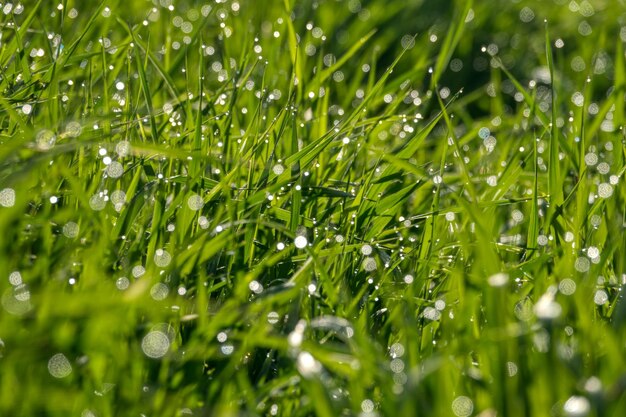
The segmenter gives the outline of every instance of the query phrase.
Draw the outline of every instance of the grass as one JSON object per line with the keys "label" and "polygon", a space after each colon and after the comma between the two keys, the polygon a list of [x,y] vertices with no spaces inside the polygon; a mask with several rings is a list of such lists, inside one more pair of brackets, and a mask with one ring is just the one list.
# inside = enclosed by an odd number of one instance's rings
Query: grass
{"label": "grass", "polygon": [[621,293],[626,281],[624,117],[626,16],[624,1],[412,1],[175,1],[77,1],[2,3],[0,51],[0,282],[0,415],[23,416],[335,416],[339,415],[520,416],[616,416],[626,411],[626,304]]}

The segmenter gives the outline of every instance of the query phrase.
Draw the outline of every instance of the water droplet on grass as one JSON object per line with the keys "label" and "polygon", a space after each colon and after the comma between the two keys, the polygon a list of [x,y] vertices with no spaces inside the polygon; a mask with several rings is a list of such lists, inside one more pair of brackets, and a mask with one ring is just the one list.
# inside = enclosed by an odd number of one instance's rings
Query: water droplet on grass
{"label": "water droplet on grass", "polygon": [[268,323],[272,324],[276,324],[277,323],[279,319],[279,315],[277,312],[273,311],[269,313],[268,312],[267,319]]}
{"label": "water droplet on grass", "polygon": [[473,402],[469,397],[465,396],[457,396],[452,402],[451,407],[453,412],[455,416],[460,417],[467,417],[471,415],[473,411],[474,407]]}
{"label": "water droplet on grass", "polygon": [[60,353],[54,355],[49,359],[48,364],[48,370],[51,375],[56,378],[63,378],[68,376],[72,373],[72,368],[71,364],[65,355]]}
{"label": "water droplet on grass", "polygon": [[598,187],[598,195],[602,198],[610,198],[613,194],[613,187],[608,183],[600,183]]}
{"label": "water droplet on grass", "polygon": [[124,170],[122,164],[116,161],[113,161],[107,166],[106,171],[108,176],[112,178],[118,178],[122,176],[124,172]]}
{"label": "water droplet on grass", "polygon": [[79,122],[73,121],[67,124],[65,128],[64,135],[70,137],[77,137],[81,134],[82,128],[81,124]]}
{"label": "water droplet on grass", "polygon": [[596,168],[597,170],[600,174],[608,174],[610,171],[610,165],[606,162],[602,162],[598,164]]}
{"label": "water droplet on grass", "polygon": [[30,294],[23,283],[12,288],[7,289],[3,294],[1,300],[2,307],[9,313],[17,316],[21,316],[27,313],[32,309],[32,305],[30,301]]}
{"label": "water droplet on grass", "polygon": [[130,142],[126,141],[121,141],[116,145],[115,150],[119,157],[121,158],[126,156],[130,153],[131,147],[131,146]]}
{"label": "water droplet on grass", "polygon": [[595,166],[598,162],[598,158],[597,154],[590,152],[591,153],[587,153],[584,157],[585,164],[588,166]]}
{"label": "water droplet on grass", "polygon": [[576,284],[573,280],[569,278],[564,278],[566,279],[561,280],[558,286],[560,292],[565,295],[571,295],[575,293],[577,285]]}
{"label": "water droplet on grass", "polygon": [[375,405],[373,401],[369,399],[366,399],[361,402],[361,410],[365,413],[371,413],[374,411]]}
{"label": "water droplet on grass", "polygon": [[92,210],[96,211],[100,211],[104,209],[106,205],[106,201],[105,201],[104,197],[99,194],[94,194],[96,195],[91,196],[89,200],[89,205]]}
{"label": "water droplet on grass", "polygon": [[533,312],[533,304],[531,300],[527,298],[524,299],[515,304],[514,313],[519,320],[524,321],[528,321],[532,318]]}
{"label": "water droplet on grass", "polygon": [[275,164],[272,169],[273,173],[277,175],[281,175],[284,171],[284,166],[280,164]]}
{"label": "water droplet on grass", "polygon": [[138,265],[132,268],[132,273],[133,277],[138,278],[144,275],[146,271],[145,269],[146,268],[141,265]]}
{"label": "water droplet on grass", "polygon": [[116,280],[116,288],[119,290],[125,290],[129,287],[130,283],[129,279],[126,277],[121,277]]}
{"label": "water droplet on grass", "polygon": [[518,371],[518,366],[513,362],[508,361],[506,365],[507,369],[507,372],[510,378],[516,375]]}
{"label": "water droplet on grass", "polygon": [[220,347],[222,354],[227,355],[231,355],[234,351],[234,346],[231,344],[225,344]]}
{"label": "water droplet on grass", "polygon": [[557,318],[561,315],[562,309],[561,305],[554,300],[557,289],[555,286],[551,286],[539,299],[534,307],[534,312],[537,317],[542,320],[553,320]]}
{"label": "water droplet on grass", "polygon": [[168,296],[169,292],[169,288],[166,284],[162,283],[157,283],[151,287],[150,292],[151,297],[155,300],[160,301],[164,300]]}
{"label": "water droplet on grass", "polygon": [[204,205],[204,202],[201,196],[196,194],[193,194],[188,198],[187,203],[189,208],[194,211],[197,211],[202,209]]}
{"label": "water droplet on grass", "polygon": [[124,206],[126,199],[126,194],[124,191],[120,190],[116,190],[111,194],[110,199],[111,203],[113,204],[116,211],[120,212]]}
{"label": "water droplet on grass", "polygon": [[589,246],[591,247],[587,248],[587,256],[591,259],[597,258],[600,254],[600,250],[597,247],[593,246]]}
{"label": "water droplet on grass", "polygon": [[509,278],[508,274],[504,273],[498,273],[489,277],[488,280],[489,285],[493,287],[501,287],[505,286],[508,282]]}
{"label": "water droplet on grass", "polygon": [[320,363],[308,352],[300,352],[297,358],[297,368],[304,378],[310,378],[320,373],[322,368]]}
{"label": "water droplet on grass", "polygon": [[583,273],[588,271],[590,267],[590,262],[588,258],[584,257],[578,257],[575,262],[574,267],[577,271]]}
{"label": "water droplet on grass", "polygon": [[602,222],[602,217],[596,213],[589,218],[589,222],[594,228],[598,228]]}
{"label": "water droplet on grass", "polygon": [[13,271],[9,276],[9,283],[14,286],[17,286],[22,284],[23,283],[21,273],[18,271]]}
{"label": "water droplet on grass", "polygon": [[367,256],[371,254],[372,252],[372,246],[366,244],[361,247],[361,252],[362,254]]}
{"label": "water droplet on grass", "polygon": [[165,250],[163,249],[158,249],[155,251],[154,260],[155,264],[159,267],[163,268],[167,267],[170,263],[172,259],[171,255]]}
{"label": "water droplet on grass", "polygon": [[489,128],[485,127],[483,127],[479,129],[478,134],[479,137],[484,140],[488,138],[489,137],[491,133]]}
{"label": "water droplet on grass", "polygon": [[603,305],[607,303],[609,298],[607,292],[603,290],[597,290],[594,295],[594,303],[597,305]]}
{"label": "water droplet on grass", "polygon": [[294,329],[288,336],[288,343],[290,347],[295,348],[299,348],[304,338],[304,332],[306,328],[306,323],[304,320],[300,320],[296,325]]}
{"label": "water droplet on grass", "polygon": [[578,396],[572,396],[563,404],[563,409],[567,417],[583,417],[587,415],[590,411],[590,404],[586,397]]}
{"label": "water droplet on grass", "polygon": [[405,348],[404,347],[401,343],[397,342],[393,344],[392,344],[389,349],[389,353],[392,358],[399,358],[403,356],[405,352]]}
{"label": "water droplet on grass", "polygon": [[256,294],[261,294],[263,291],[263,285],[259,282],[255,280],[254,280],[249,283],[249,289]]}
{"label": "water droplet on grass", "polygon": [[307,238],[304,236],[300,235],[295,238],[294,243],[296,247],[296,248],[301,249],[305,248],[307,246],[308,242]]}
{"label": "water droplet on grass", "polygon": [[602,389],[602,384],[601,380],[597,377],[593,376],[591,377],[585,381],[584,388],[588,393],[595,394],[600,393]]}
{"label": "water droplet on grass", "polygon": [[52,130],[45,129],[38,132],[36,136],[36,144],[38,149],[45,151],[51,149],[55,145],[56,141],[56,136]]}
{"label": "water droplet on grass", "polygon": [[198,223],[200,227],[200,228],[205,230],[208,229],[210,223],[207,217],[205,216],[200,216],[198,219]]}
{"label": "water droplet on grass", "polygon": [[400,373],[404,371],[405,365],[403,360],[398,358],[394,359],[390,362],[390,368],[393,373]]}
{"label": "water droplet on grass", "polygon": [[148,333],[143,339],[141,345],[142,350],[146,356],[157,359],[163,357],[168,352],[170,345],[170,341],[166,333],[156,330]]}
{"label": "water droplet on grass", "polygon": [[371,257],[367,257],[363,260],[362,264],[362,268],[366,271],[370,272],[376,270],[377,268],[377,264],[375,258]]}
{"label": "water droplet on grass", "polygon": [[409,35],[404,35],[401,39],[401,45],[403,49],[412,49],[415,45],[415,40],[413,36]]}
{"label": "water droplet on grass", "polygon": [[78,236],[79,231],[79,227],[77,223],[73,222],[67,222],[63,227],[63,234],[68,238],[74,238]]}
{"label": "water droplet on grass", "polygon": [[441,315],[440,311],[434,308],[429,306],[424,309],[423,316],[427,319],[432,321],[436,321],[440,319]]}
{"label": "water droplet on grass", "polygon": [[585,99],[583,94],[579,92],[575,92],[572,96],[571,100],[575,105],[579,107],[583,106],[584,102]]}
{"label": "water droplet on grass", "polygon": [[0,205],[4,207],[13,207],[15,204],[16,195],[14,189],[10,188],[5,188],[0,191]]}
{"label": "water droplet on grass", "polygon": [[30,292],[25,284],[20,284],[14,287],[14,295],[15,299],[22,302],[26,302],[30,300],[31,296]]}

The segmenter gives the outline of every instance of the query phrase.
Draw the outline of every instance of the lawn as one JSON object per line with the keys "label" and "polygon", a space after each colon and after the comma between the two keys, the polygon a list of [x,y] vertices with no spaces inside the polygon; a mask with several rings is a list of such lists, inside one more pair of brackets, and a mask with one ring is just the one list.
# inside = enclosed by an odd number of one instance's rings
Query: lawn
{"label": "lawn", "polygon": [[593,417],[626,415],[626,183],[626,64],[626,2],[622,0],[103,0],[26,0],[0,3],[0,416],[123,416],[320,416]]}

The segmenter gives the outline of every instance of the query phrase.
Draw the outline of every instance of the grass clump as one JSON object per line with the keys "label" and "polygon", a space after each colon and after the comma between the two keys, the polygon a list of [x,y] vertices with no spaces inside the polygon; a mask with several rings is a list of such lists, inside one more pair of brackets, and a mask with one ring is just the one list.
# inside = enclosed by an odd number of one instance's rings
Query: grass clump
{"label": "grass clump", "polygon": [[621,293],[626,280],[624,220],[624,112],[626,16],[622,2],[545,2],[399,1],[136,1],[71,2],[2,3],[0,53],[0,249],[0,414],[16,416],[306,415],[610,416],[626,409],[625,306]]}

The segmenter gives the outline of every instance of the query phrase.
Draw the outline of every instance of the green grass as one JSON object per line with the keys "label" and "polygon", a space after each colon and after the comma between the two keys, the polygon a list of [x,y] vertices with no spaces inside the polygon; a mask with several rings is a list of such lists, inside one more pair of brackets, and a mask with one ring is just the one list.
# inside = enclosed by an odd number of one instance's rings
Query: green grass
{"label": "green grass", "polygon": [[0,415],[15,416],[426,416],[618,416],[626,412],[626,303],[621,295],[626,279],[624,154],[626,5],[623,1],[440,1],[193,1],[139,0],[32,2],[0,5],[0,384]]}

